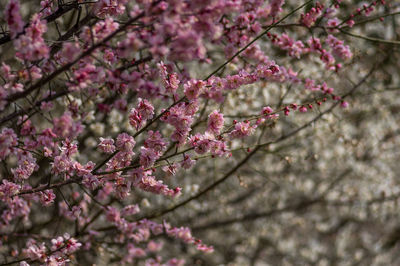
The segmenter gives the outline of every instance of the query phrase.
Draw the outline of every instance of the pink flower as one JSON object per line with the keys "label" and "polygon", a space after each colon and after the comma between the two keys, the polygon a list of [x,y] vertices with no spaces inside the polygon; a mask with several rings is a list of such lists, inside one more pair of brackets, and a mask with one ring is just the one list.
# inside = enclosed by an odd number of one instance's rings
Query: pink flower
{"label": "pink flower", "polygon": [[159,154],[154,150],[150,148],[142,147],[141,146],[140,161],[140,165],[144,167],[145,168],[147,168],[153,165],[156,160],[157,159],[159,158]]}
{"label": "pink flower", "polygon": [[64,244],[64,238],[61,236],[60,236],[56,238],[51,240],[52,245],[51,250],[54,251],[61,248]]}
{"label": "pink flower", "polygon": [[146,255],[146,251],[141,248],[137,247],[135,247],[135,245],[131,243],[130,242],[127,246],[128,252],[128,261],[130,260],[131,262],[132,258],[136,258],[145,257]]}
{"label": "pink flower", "polygon": [[14,44],[17,51],[16,54],[17,57],[23,60],[33,61],[38,60],[49,57],[49,48],[44,41],[42,34],[46,32],[47,30],[46,22],[44,20],[40,20],[40,16],[36,13],[32,18],[30,25],[26,29],[26,33],[14,41]]}
{"label": "pink flower", "polygon": [[101,0],[96,3],[95,10],[98,16],[103,17],[105,17],[109,15],[114,16],[123,14],[126,8],[126,6],[127,0],[112,1],[108,0]]}
{"label": "pink flower", "polygon": [[266,78],[266,79],[274,77],[274,75],[278,74],[280,71],[280,70],[279,66],[272,63],[273,64],[265,65],[260,65],[257,67],[256,74],[258,78]]}
{"label": "pink flower", "polygon": [[168,226],[166,226],[166,233],[170,236],[180,239],[187,243],[193,243],[195,240],[191,233],[191,230],[187,227],[171,228]]}
{"label": "pink flower", "polygon": [[14,147],[17,143],[17,139],[18,140],[17,136],[12,129],[8,128],[4,128],[1,133],[0,136],[0,157],[3,161],[13,150],[13,145]]}
{"label": "pink flower", "polygon": [[82,209],[78,206],[73,206],[71,212],[71,216],[75,217],[73,218],[78,218],[80,215],[82,211]]}
{"label": "pink flower", "polygon": [[65,63],[72,62],[79,54],[81,50],[81,47],[80,47],[78,42],[76,41],[72,42],[67,42],[63,43],[63,47],[61,52],[61,56],[62,60],[65,60]]}
{"label": "pink flower", "polygon": [[343,59],[348,59],[352,57],[352,53],[349,46],[343,44],[343,41],[339,40],[335,37],[332,35],[328,35],[326,41],[333,50],[334,55],[341,57]]}
{"label": "pink flower", "polygon": [[262,112],[263,115],[267,115],[273,112],[273,109],[269,106],[265,107],[263,107]]}
{"label": "pink flower", "polygon": [[171,176],[175,175],[178,170],[179,166],[179,165],[175,163],[171,163],[173,164],[170,164],[166,166],[162,167],[162,170],[167,173],[167,176]]}
{"label": "pink flower", "polygon": [[11,67],[3,62],[2,61],[2,66],[0,68],[0,73],[3,75],[6,80],[10,81],[14,81],[14,80],[17,76],[17,75],[12,73],[11,68]]}
{"label": "pink flower", "polygon": [[119,211],[115,208],[114,207],[108,206],[106,210],[106,216],[107,220],[113,223],[119,223],[121,220],[121,215]]}
{"label": "pink flower", "polygon": [[238,75],[234,75],[232,76],[228,76],[225,80],[225,89],[231,90],[239,88],[240,86],[244,84],[244,80],[242,76]]}
{"label": "pink flower", "polygon": [[210,149],[211,154],[217,156],[222,156],[228,152],[228,150],[224,141],[219,141],[215,140],[211,142]]}
{"label": "pink flower", "polygon": [[4,88],[11,92],[11,93],[15,93],[22,92],[24,87],[23,84],[19,83],[8,83],[4,85]]}
{"label": "pink flower", "polygon": [[156,242],[152,240],[147,244],[147,249],[152,252],[156,252],[160,250],[161,250],[162,246],[163,246],[163,242]]}
{"label": "pink flower", "polygon": [[322,49],[322,47],[320,39],[318,38],[312,37],[314,38],[310,38],[307,42],[310,47],[311,51],[318,51]]}
{"label": "pink flower", "polygon": [[235,125],[235,129],[229,134],[232,138],[245,138],[243,137],[249,136],[253,134],[255,130],[255,126],[251,126],[250,122],[248,121],[244,121],[246,122],[240,122]]}
{"label": "pink flower", "polygon": [[184,155],[184,159],[181,163],[181,166],[185,169],[190,169],[196,162],[196,161],[191,159],[190,156],[186,155]]}
{"label": "pink flower", "polygon": [[137,130],[142,126],[143,120],[140,116],[138,110],[134,108],[132,108],[130,112],[129,118],[129,122],[131,126],[132,126]]}
{"label": "pink flower", "polygon": [[335,58],[333,57],[331,53],[328,52],[324,49],[320,51],[321,53],[320,59],[326,64],[326,68],[329,69],[333,69],[335,68],[331,66],[333,66],[335,62]]}
{"label": "pink flower", "polygon": [[338,31],[334,28],[337,28],[340,22],[339,19],[335,18],[331,19],[330,19],[327,21],[328,31],[333,32]]}
{"label": "pink flower", "polygon": [[53,120],[53,131],[56,136],[61,137],[72,139],[83,131],[83,127],[81,123],[81,122],[73,120],[72,115],[71,113],[67,111],[61,117],[55,118]]}
{"label": "pink flower", "polygon": [[28,179],[37,167],[36,160],[32,155],[31,153],[23,153],[23,156],[19,155],[18,166],[17,168],[11,169],[12,174],[13,173],[15,180],[17,180],[22,181],[20,180]]}
{"label": "pink flower", "polygon": [[104,55],[104,59],[110,64],[112,64],[118,61],[116,60],[118,59],[112,50],[108,49],[106,51],[105,49]]}
{"label": "pink flower", "polygon": [[184,84],[184,92],[186,97],[190,100],[194,100],[198,98],[199,96],[203,91],[205,87],[205,83],[204,81],[192,79],[193,80],[190,80]]}
{"label": "pink flower", "polygon": [[145,99],[140,99],[139,97],[139,102],[137,108],[139,114],[142,119],[146,121],[147,120],[152,118],[154,114],[154,108],[150,102]]}
{"label": "pink flower", "polygon": [[135,205],[129,205],[124,207],[121,212],[121,215],[125,217],[126,216],[130,216],[136,214],[140,212],[140,208],[139,207],[136,203]]}
{"label": "pink flower", "polygon": [[201,154],[203,154],[209,151],[211,147],[211,143],[212,141],[210,138],[212,137],[209,135],[202,135],[198,133],[190,138],[190,142],[196,153]]}
{"label": "pink flower", "polygon": [[41,10],[44,16],[48,16],[51,15],[52,12],[53,2],[52,0],[43,0],[40,2],[41,8]]}
{"label": "pink flower", "polygon": [[[36,134],[36,130],[34,126],[33,126],[31,121],[30,120],[26,120],[22,125],[21,128],[21,132],[20,130],[21,135],[25,136],[32,135]],[[34,144],[33,146],[35,147]]]}
{"label": "pink flower", "polygon": [[74,76],[74,82],[69,83],[69,90],[72,91],[77,91],[81,89],[85,89],[93,83],[103,81],[105,77],[105,73],[102,68],[97,67],[91,63],[87,63],[73,72]]}
{"label": "pink flower", "polygon": [[60,149],[62,155],[66,155],[69,158],[73,155],[77,153],[78,149],[77,148],[77,142],[75,141],[72,142],[67,139],[64,141],[62,141],[63,146]]}
{"label": "pink flower", "polygon": [[132,126],[136,128],[136,130],[137,130],[142,127],[143,123],[147,120],[152,118],[154,114],[154,108],[151,104],[151,103],[144,99],[139,98],[139,102],[136,108],[132,108],[132,109],[129,116],[129,121]]}
{"label": "pink flower", "polygon": [[116,148],[114,144],[114,140],[112,139],[107,139],[100,137],[100,142],[98,146],[101,151],[105,153],[111,153],[115,152]]}
{"label": "pink flower", "polygon": [[20,189],[20,185],[10,182],[3,178],[2,183],[4,183],[0,185],[0,199],[4,200],[7,198],[9,198],[14,195],[18,193]]}
{"label": "pink flower", "polygon": [[306,77],[305,83],[304,85],[306,89],[313,91],[319,90],[320,88],[321,87],[315,84],[315,80],[314,80],[307,78]]}
{"label": "pink flower", "polygon": [[39,192],[39,199],[41,203],[43,206],[47,206],[53,203],[56,196],[52,190],[47,190]]}
{"label": "pink flower", "polygon": [[177,142],[181,145],[185,143],[186,141],[186,139],[189,133],[189,129],[185,129],[181,130],[182,129],[176,129],[171,136],[171,140]]}
{"label": "pink flower", "polygon": [[201,244],[197,244],[197,246],[196,246],[198,250],[208,253],[210,253],[214,251],[214,248],[212,246],[208,246],[204,244],[199,243]]}
{"label": "pink flower", "polygon": [[29,240],[27,243],[27,248],[23,250],[23,253],[32,260],[43,260],[45,257],[46,259],[46,248],[44,243],[38,244],[37,243],[35,240]]}
{"label": "pink flower", "polygon": [[302,106],[298,109],[299,111],[299,112],[303,113],[307,112],[307,107],[303,106]]}
{"label": "pink flower", "polygon": [[224,125],[224,118],[222,113],[220,113],[216,110],[215,109],[208,117],[207,130],[215,135],[218,135]]}
{"label": "pink flower", "polygon": [[176,73],[171,73],[173,74],[168,74],[168,82],[166,88],[167,91],[173,93],[177,90],[180,83],[180,79],[179,81],[178,76]]}
{"label": "pink flower", "polygon": [[190,126],[193,121],[193,117],[192,108],[188,108],[188,106],[193,107],[197,107],[192,105],[195,101],[191,102],[191,104],[187,105],[183,103],[178,104],[173,107],[167,112],[164,115],[161,119],[162,120],[175,127],[176,129],[170,137],[172,141],[175,141],[181,144],[185,143],[187,136],[191,129]]}
{"label": "pink flower", "polygon": [[161,62],[157,64],[158,69],[164,85],[166,89],[166,91],[171,93],[175,93],[178,88],[179,83],[180,85],[180,80],[178,79],[178,75],[175,73],[169,73],[169,72],[166,65],[162,62]]}
{"label": "pink flower", "polygon": [[[96,23],[91,29],[87,26],[83,27],[82,30],[81,34],[79,36],[81,39],[87,43],[91,43],[93,38],[93,42],[97,42],[101,40],[113,32],[118,29],[119,24],[118,23],[114,21],[112,17],[107,17],[107,18]],[[110,0],[105,0],[108,1]]]}
{"label": "pink flower", "polygon": [[301,15],[301,20],[300,18],[301,23],[305,25],[307,27],[311,27],[318,18],[323,8],[323,4],[322,6],[318,1],[315,5],[315,7],[311,8],[309,12]]}
{"label": "pink flower", "polygon": [[351,19],[347,21],[346,24],[351,28],[355,23],[355,21]]}
{"label": "pink flower", "polygon": [[276,17],[278,13],[282,11],[281,7],[284,3],[286,1],[282,0],[270,0],[270,14],[272,17]]}
{"label": "pink flower", "polygon": [[164,80],[162,81],[167,82],[168,71],[167,67],[168,66],[164,64],[164,62],[160,61],[162,62],[157,63],[157,67],[159,71],[160,77]]}
{"label": "pink flower", "polygon": [[144,82],[137,90],[140,97],[151,98],[159,97],[160,96],[161,88],[157,86],[152,82],[150,81],[146,81],[148,82]]}
{"label": "pink flower", "polygon": [[65,234],[64,237],[70,239],[67,239],[65,247],[67,253],[72,253],[77,251],[82,245],[81,243],[80,243],[75,239],[71,237],[71,239],[68,234]]}
{"label": "pink flower", "polygon": [[53,172],[57,174],[64,173],[68,171],[70,169],[71,163],[70,159],[67,156],[63,155],[61,156],[57,156],[54,158],[53,167]]}
{"label": "pink flower", "polygon": [[[171,49],[169,57],[170,60],[178,60],[187,61],[195,59],[203,59],[206,55],[206,49],[203,42],[202,34],[193,30],[187,30],[183,31],[176,32],[177,36],[171,44]],[[156,45],[159,46],[161,45]]]}
{"label": "pink flower", "polygon": [[200,250],[201,250],[205,252],[211,252],[213,251],[213,247],[202,244],[201,240],[197,239],[192,236],[191,230],[187,227],[173,227],[164,221],[163,224],[166,232],[168,236],[183,240],[186,243],[194,243],[199,251]]}
{"label": "pink flower", "polygon": [[127,101],[124,99],[119,99],[115,101],[113,105],[114,105],[114,109],[115,107],[116,109],[121,111],[122,112],[128,111],[127,110]]}
{"label": "pink flower", "polygon": [[134,184],[132,185],[137,185],[143,177],[144,177],[151,174],[153,172],[150,170],[144,170],[144,167],[138,167],[128,172],[128,179]]}
{"label": "pink flower", "polygon": [[166,264],[164,265],[167,266],[181,266],[185,265],[185,260],[183,259],[171,258],[173,259],[168,260]]}
{"label": "pink flower", "polygon": [[41,102],[40,109],[43,111],[49,111],[53,109],[54,105],[54,103],[52,102]]}
{"label": "pink flower", "polygon": [[166,139],[162,138],[162,137],[159,131],[155,131],[150,130],[149,132],[148,130],[148,136],[144,143],[145,145],[145,147],[150,148],[158,152],[163,152],[161,151],[165,150],[167,143],[168,143]]}
{"label": "pink flower", "polygon": [[24,27],[24,23],[22,20],[20,13],[20,5],[18,0],[10,0],[6,7],[4,12],[4,16],[10,30],[10,34],[12,39],[16,37],[18,33],[22,32],[22,31]]}
{"label": "pink flower", "polygon": [[137,186],[145,191],[151,192],[156,194],[160,194],[173,197],[177,196],[181,194],[181,188],[169,189],[168,186],[164,185],[162,181],[160,181],[156,180],[154,176],[143,176],[141,180],[137,185]]}
{"label": "pink flower", "polygon": [[99,185],[100,184],[99,179],[95,176],[91,174],[89,174],[84,176],[82,182],[85,187],[92,190],[96,189]]}
{"label": "pink flower", "polygon": [[126,152],[132,152],[133,149],[136,143],[133,137],[129,135],[126,133],[122,133],[118,135],[116,145],[119,150]]}
{"label": "pink flower", "polygon": [[77,175],[81,177],[87,175],[91,174],[91,171],[94,169],[95,163],[88,161],[83,167],[80,163],[76,162],[73,163],[72,167]]}

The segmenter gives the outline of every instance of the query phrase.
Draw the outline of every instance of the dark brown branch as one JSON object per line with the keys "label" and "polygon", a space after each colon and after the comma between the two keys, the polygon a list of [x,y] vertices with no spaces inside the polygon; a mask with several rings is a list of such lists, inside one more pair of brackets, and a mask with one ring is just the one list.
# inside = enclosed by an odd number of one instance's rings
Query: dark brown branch
{"label": "dark brown branch", "polygon": [[67,40],[73,36],[80,30],[82,26],[86,25],[95,17],[90,14],[89,14],[78,23],[72,27],[66,32],[61,36],[58,38],[57,43],[56,43],[51,46],[50,55],[54,55],[56,53],[60,50],[62,46],[62,42]]}
{"label": "dark brown branch", "polygon": [[64,90],[49,96],[37,102],[31,107],[27,109],[21,109],[10,114],[0,119],[0,124],[6,123],[7,122],[19,116],[26,114],[30,112],[34,109],[38,107],[44,102],[51,101],[58,98],[63,96],[69,93],[69,91],[68,90]]}
{"label": "dark brown branch", "polygon": [[50,189],[53,189],[62,187],[62,186],[74,183],[76,183],[82,180],[82,178],[72,178],[65,181],[53,184],[49,186],[48,185],[30,189],[21,191],[15,195],[21,195],[35,193],[43,191]]}

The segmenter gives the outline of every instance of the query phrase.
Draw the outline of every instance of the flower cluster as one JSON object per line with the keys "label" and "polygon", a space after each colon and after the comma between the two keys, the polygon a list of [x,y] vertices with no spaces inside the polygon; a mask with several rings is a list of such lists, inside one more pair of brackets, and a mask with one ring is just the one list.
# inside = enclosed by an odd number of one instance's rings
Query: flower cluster
{"label": "flower cluster", "polygon": [[[37,260],[41,262],[45,263],[45,265],[64,265],[69,261],[68,256],[77,251],[83,245],[73,238],[67,233],[65,233],[64,236],[60,236],[51,240],[52,245],[51,248],[52,252],[48,252],[44,242],[38,243],[36,240],[32,239],[29,240],[25,249],[23,249],[23,253],[31,260]],[[21,265],[30,265],[25,262]]]}
{"label": "flower cluster", "polygon": [[12,153],[14,149],[14,147],[17,143],[18,138],[14,131],[12,129],[8,128],[4,128],[1,133],[0,136],[0,157],[3,161],[10,153]]}
{"label": "flower cluster", "polygon": [[300,22],[306,26],[307,27],[311,27],[319,17],[321,14],[324,7],[324,6],[317,2],[314,7],[311,8],[310,11],[305,14],[303,14],[302,13]]}
{"label": "flower cluster", "polygon": [[171,227],[171,225],[165,222],[163,223],[166,233],[170,236],[175,238],[180,239],[187,243],[193,243],[196,245],[197,249],[207,252],[211,252],[213,251],[213,247],[202,244],[202,241],[193,237],[191,233],[191,230],[187,227],[179,227],[181,228],[175,227]]}
{"label": "flower cluster", "polygon": [[136,108],[133,108],[130,112],[129,118],[129,122],[136,130],[140,129],[147,120],[152,118],[154,114],[154,108],[147,100],[143,99],[139,99],[139,102]]}
{"label": "flower cluster", "polygon": [[10,1],[9,1],[5,9],[4,13],[5,19],[7,22],[11,34],[11,38],[15,38],[16,37],[18,33],[22,32],[25,23],[23,21],[20,12],[20,4],[18,0],[12,0]]}
{"label": "flower cluster", "polygon": [[18,52],[16,52],[16,56],[21,60],[36,61],[36,60],[45,59],[49,57],[49,48],[44,41],[43,36],[42,36],[47,30],[46,22],[40,18],[41,17],[37,14],[33,16],[29,25],[26,29],[24,34],[20,36],[14,40],[15,47]]}
{"label": "flower cluster", "polygon": [[100,137],[100,142],[98,146],[101,151],[105,153],[111,153],[115,152],[116,148],[114,144],[114,140],[112,139],[107,139]]}
{"label": "flower cluster", "polygon": [[128,178],[131,185],[139,188],[145,191],[157,194],[161,194],[166,196],[175,197],[181,195],[181,188],[178,187],[174,189],[170,189],[167,185],[163,184],[163,180],[158,180],[152,175],[152,170],[146,170],[142,167],[137,169],[133,170],[128,173]]}

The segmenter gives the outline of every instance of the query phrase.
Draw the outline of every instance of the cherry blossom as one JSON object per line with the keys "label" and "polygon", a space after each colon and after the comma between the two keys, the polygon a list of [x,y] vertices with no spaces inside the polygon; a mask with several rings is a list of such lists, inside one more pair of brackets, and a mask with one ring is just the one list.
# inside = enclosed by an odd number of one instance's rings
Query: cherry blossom
{"label": "cherry blossom", "polygon": [[399,53],[395,27],[399,22],[399,5],[393,1],[349,1],[219,0],[167,1],[137,0],[60,1],[42,0],[35,5],[29,1],[5,0],[0,36],[0,243],[5,264],[36,265],[75,265],[98,264],[145,265],[238,265],[279,264],[326,265],[331,264],[390,265],[396,262],[398,202],[400,190],[397,178],[398,108]]}

